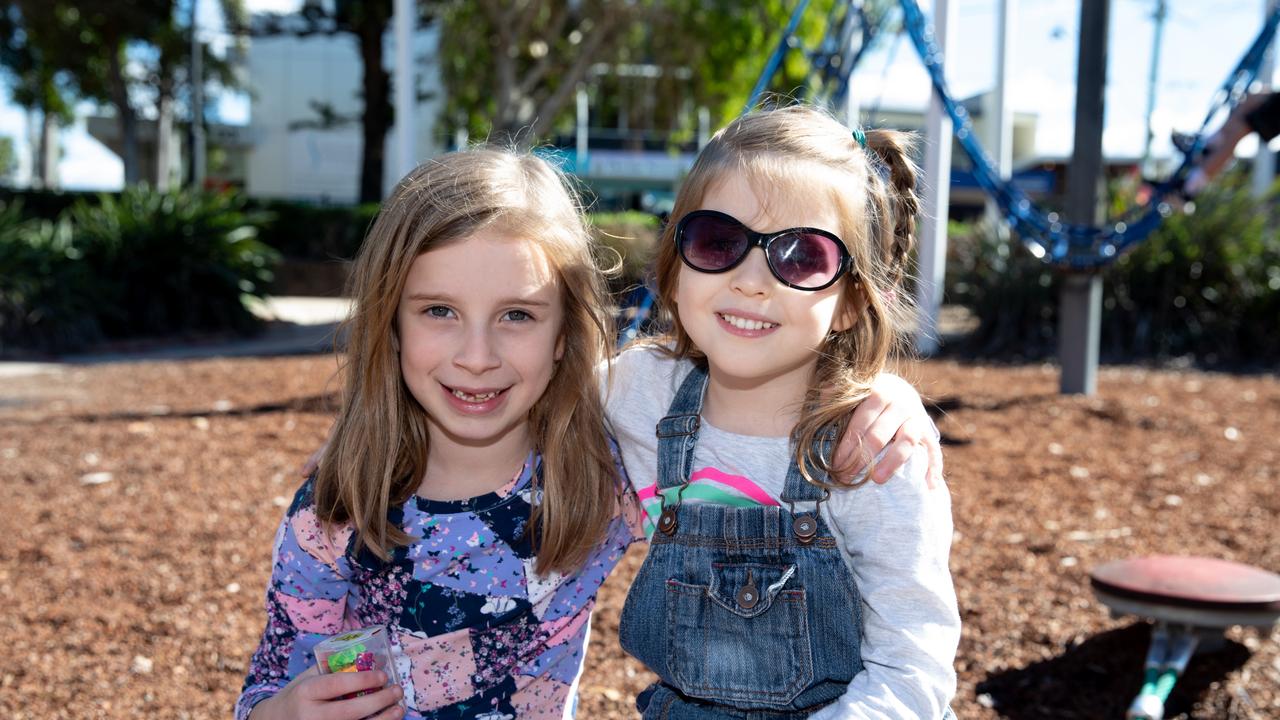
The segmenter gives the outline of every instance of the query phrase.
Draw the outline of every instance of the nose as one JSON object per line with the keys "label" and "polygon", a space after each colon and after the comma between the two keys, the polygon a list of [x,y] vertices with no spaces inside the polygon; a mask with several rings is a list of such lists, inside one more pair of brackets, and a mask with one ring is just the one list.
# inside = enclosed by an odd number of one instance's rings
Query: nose
{"label": "nose", "polygon": [[452,363],[457,367],[475,375],[479,375],[501,366],[501,359],[497,351],[494,338],[489,327],[485,326],[480,326],[467,329],[463,338],[463,343],[458,347]]}
{"label": "nose", "polygon": [[764,296],[770,292],[775,282],[773,275],[768,266],[764,250],[758,247],[750,250],[747,257],[736,267],[730,273],[730,283],[733,290],[748,297]]}

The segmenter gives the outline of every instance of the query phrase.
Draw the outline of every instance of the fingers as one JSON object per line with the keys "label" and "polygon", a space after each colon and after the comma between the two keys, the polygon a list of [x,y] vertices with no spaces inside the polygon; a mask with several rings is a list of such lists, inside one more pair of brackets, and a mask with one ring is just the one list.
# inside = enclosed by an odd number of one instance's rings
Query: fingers
{"label": "fingers", "polygon": [[[299,690],[306,699],[320,701],[336,700],[344,696],[362,691],[383,688],[389,681],[388,674],[380,670],[356,672],[342,672],[316,675]],[[370,709],[371,713],[380,707]]]}
{"label": "fingers", "polygon": [[875,463],[871,476],[872,481],[878,484],[885,484],[893,475],[912,455],[916,447],[914,443],[894,438],[894,442],[889,446],[882,457]]}
{"label": "fingers", "polygon": [[900,425],[893,429],[894,435],[887,451],[873,469],[872,480],[878,483],[884,483],[911,457],[917,446],[926,444],[933,436],[931,425],[926,416],[913,415],[903,419]]}
{"label": "fingers", "polygon": [[884,483],[909,460],[918,447],[923,447],[927,451],[928,465],[925,476],[928,489],[934,489],[942,484],[943,460],[939,437],[933,423],[923,416],[913,416],[904,422],[883,455],[875,465],[872,474],[872,480],[877,483]]}
{"label": "fingers", "polygon": [[340,716],[343,720],[355,720],[372,717],[381,720],[393,720],[403,716],[404,710],[399,704],[403,696],[403,689],[398,685],[392,685],[372,693],[340,702],[342,712]]}
{"label": "fingers", "polygon": [[905,413],[900,406],[885,402],[879,394],[872,394],[860,403],[838,445],[835,455],[835,467],[839,469],[837,481],[848,484],[853,482],[859,473],[863,471],[881,451],[902,425]]}
{"label": "fingers", "polygon": [[846,437],[861,438],[872,426],[888,404],[880,393],[873,392],[860,403],[851,418],[848,427]]}

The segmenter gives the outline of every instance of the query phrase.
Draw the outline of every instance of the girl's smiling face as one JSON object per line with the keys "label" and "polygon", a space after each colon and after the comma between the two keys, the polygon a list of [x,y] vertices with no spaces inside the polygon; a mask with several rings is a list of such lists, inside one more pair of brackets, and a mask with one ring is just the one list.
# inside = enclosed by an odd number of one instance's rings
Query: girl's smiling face
{"label": "girl's smiling face", "polygon": [[[848,320],[839,313],[840,299],[847,277],[820,291],[797,290],[782,284],[771,274],[762,248],[753,248],[741,263],[727,272],[712,274],[700,272],[682,264],[679,270],[675,295],[679,321],[697,348],[707,356],[713,379],[746,387],[788,377],[804,386],[817,363],[817,352],[830,332],[847,328]],[[715,210],[732,216],[756,232],[766,233],[797,227],[815,227],[835,233],[841,228],[836,211],[818,200],[802,206],[765,205],[744,177],[732,173],[710,186],[699,209]]]}
{"label": "girl's smiling face", "polygon": [[409,391],[427,413],[432,452],[449,445],[472,447],[511,447],[530,444],[527,422],[529,412],[548,386],[563,351],[564,307],[555,271],[543,252],[532,243],[488,227],[460,241],[420,254],[411,266],[397,312],[401,372]]}

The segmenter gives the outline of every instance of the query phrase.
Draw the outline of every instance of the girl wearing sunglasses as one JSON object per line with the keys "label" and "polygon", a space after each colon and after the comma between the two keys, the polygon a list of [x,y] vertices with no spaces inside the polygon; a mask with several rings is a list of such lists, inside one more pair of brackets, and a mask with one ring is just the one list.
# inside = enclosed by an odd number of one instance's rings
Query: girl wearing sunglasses
{"label": "girl wearing sunglasses", "polygon": [[720,131],[702,151],[677,198],[657,259],[658,296],[673,323],[665,343],[631,348],[618,357],[606,409],[646,513],[651,549],[628,595],[620,626],[621,645],[660,676],[636,701],[644,717],[695,720],[715,718],[949,718],[960,624],[948,563],[952,524],[946,488],[929,489],[926,456],[919,451],[885,483],[837,484],[833,445],[891,357],[906,346],[912,311],[900,286],[906,274],[917,206],[906,135],[890,131],[854,132],[813,108],[790,107],[747,114]]}

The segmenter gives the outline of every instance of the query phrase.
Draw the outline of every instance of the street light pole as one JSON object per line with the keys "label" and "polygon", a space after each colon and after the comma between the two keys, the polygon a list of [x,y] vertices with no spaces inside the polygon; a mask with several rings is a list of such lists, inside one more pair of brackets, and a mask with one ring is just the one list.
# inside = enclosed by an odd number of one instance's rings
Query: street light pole
{"label": "street light pole", "polygon": [[[943,107],[941,99],[935,91],[931,97],[926,117],[923,203],[919,253],[919,277],[916,300],[920,315],[920,326],[917,336],[917,351],[926,356],[936,353],[939,348],[937,324],[945,286],[945,268],[952,145],[952,124]],[[933,21],[936,43],[945,60],[951,33],[955,25],[955,5],[947,0],[935,0]]]}
{"label": "street light pole", "polygon": [[[1110,0],[1081,0],[1074,147],[1067,178],[1066,214],[1070,222],[1090,226],[1099,224],[1101,207],[1099,200],[1103,177],[1103,155],[1102,140],[1105,112],[1104,92],[1107,62],[1109,9]],[[1058,338],[1058,355],[1061,366],[1060,393],[1092,395],[1096,392],[1097,370],[1100,338],[1102,279],[1097,273],[1067,271],[1061,275]]]}

